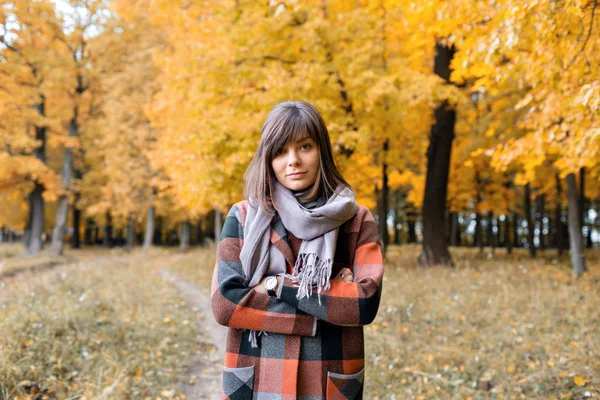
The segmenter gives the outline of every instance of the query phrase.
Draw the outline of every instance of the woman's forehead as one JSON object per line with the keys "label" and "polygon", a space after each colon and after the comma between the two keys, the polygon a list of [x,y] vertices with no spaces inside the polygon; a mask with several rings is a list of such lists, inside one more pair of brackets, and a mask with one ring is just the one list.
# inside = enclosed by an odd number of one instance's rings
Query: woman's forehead
{"label": "woman's forehead", "polygon": [[301,137],[297,138],[291,137],[286,144],[296,144],[305,141],[312,140],[312,137],[306,134],[307,135],[302,135]]}

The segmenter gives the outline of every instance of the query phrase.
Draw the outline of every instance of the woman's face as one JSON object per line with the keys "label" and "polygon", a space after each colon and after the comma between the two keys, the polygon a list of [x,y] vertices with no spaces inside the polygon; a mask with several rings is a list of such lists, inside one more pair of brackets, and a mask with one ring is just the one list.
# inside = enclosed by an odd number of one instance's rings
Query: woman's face
{"label": "woman's face", "polygon": [[279,149],[273,158],[271,164],[276,177],[279,182],[288,189],[297,191],[306,189],[312,185],[316,181],[320,162],[319,157],[319,151],[316,144],[312,138],[307,137],[294,143],[288,142],[283,148]]}

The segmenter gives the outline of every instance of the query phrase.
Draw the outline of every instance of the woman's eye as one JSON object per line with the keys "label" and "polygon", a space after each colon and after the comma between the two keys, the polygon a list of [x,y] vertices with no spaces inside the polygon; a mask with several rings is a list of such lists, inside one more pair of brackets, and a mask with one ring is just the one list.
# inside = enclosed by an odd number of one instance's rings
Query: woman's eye
{"label": "woman's eye", "polygon": [[304,144],[302,147],[306,149],[310,149],[312,147],[311,144]]}
{"label": "woman's eye", "polygon": [[280,155],[284,153],[284,150],[282,149],[280,149],[276,151],[275,154],[276,156]]}

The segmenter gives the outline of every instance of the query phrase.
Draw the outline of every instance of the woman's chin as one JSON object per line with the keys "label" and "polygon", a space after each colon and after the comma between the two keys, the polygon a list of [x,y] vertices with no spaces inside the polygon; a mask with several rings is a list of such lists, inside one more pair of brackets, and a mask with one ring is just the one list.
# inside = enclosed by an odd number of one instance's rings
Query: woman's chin
{"label": "woman's chin", "polygon": [[308,182],[305,182],[296,180],[296,181],[287,182],[284,186],[285,186],[289,189],[295,191],[301,191],[310,187],[312,184]]}

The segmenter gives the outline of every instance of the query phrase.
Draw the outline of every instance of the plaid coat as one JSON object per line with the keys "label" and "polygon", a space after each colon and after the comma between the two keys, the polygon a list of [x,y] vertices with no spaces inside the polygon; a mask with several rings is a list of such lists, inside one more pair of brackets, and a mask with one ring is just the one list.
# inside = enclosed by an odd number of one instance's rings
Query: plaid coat
{"label": "plaid coat", "polygon": [[[240,254],[243,242],[243,232],[248,201],[244,200],[232,206],[226,218],[217,250],[217,261],[211,285],[212,310],[218,323],[229,327],[228,332],[223,379],[223,399],[240,400],[300,399],[305,400],[362,399],[364,376],[364,347],[363,326],[372,322],[377,314],[380,301],[383,272],[382,254],[375,222],[368,208],[361,206],[355,216],[340,226],[332,273],[333,277],[345,266],[354,272],[354,282],[350,283],[331,279],[331,289],[322,293],[320,305],[315,292],[310,298],[296,299],[297,290],[287,278],[280,287],[279,298],[272,298],[247,287],[243,278]],[[286,230],[277,214],[270,227],[271,241],[286,257],[287,270],[291,273],[302,241]],[[258,336],[258,348],[252,348],[249,341],[250,329],[267,332]]]}

